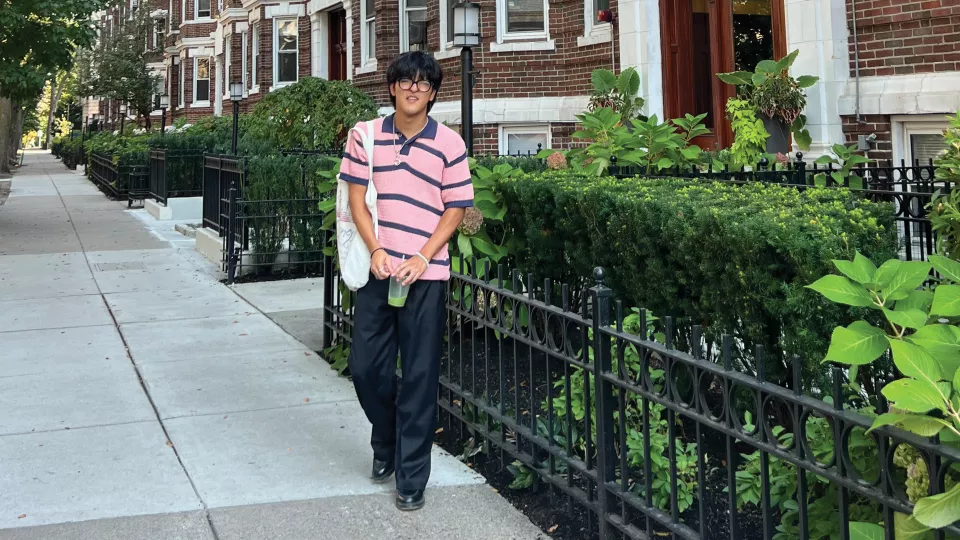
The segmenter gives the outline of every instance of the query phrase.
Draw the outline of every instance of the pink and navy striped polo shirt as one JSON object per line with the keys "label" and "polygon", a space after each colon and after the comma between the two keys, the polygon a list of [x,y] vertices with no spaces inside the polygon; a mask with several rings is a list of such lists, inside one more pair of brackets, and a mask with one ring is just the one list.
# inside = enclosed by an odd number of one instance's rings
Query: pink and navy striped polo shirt
{"label": "pink and navy striped polo shirt", "polygon": [[[408,141],[403,134],[394,131],[393,115],[375,121],[374,184],[378,193],[379,244],[394,260],[394,266],[400,264],[402,258],[411,259],[422,248],[435,231],[446,209],[472,207],[474,194],[465,145],[459,134],[431,118],[421,133]],[[353,131],[347,143],[340,170],[340,178],[345,181],[366,186],[368,182],[368,158],[358,135]],[[448,248],[445,244],[432,260],[421,280],[448,280],[450,276],[450,258]],[[397,152],[400,152],[400,164],[396,165]]]}

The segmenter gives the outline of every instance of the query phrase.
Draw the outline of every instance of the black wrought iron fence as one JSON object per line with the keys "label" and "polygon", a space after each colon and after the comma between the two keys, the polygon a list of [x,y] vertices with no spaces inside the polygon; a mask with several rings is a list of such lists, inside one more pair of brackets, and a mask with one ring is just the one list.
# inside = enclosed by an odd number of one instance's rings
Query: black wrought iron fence
{"label": "black wrought iron fence", "polygon": [[[895,521],[913,511],[906,486],[919,467],[929,471],[929,495],[944,493],[951,469],[960,461],[960,450],[890,427],[866,433],[873,422],[861,396],[850,388],[843,372],[834,367],[831,388],[812,388],[799,377],[800,360],[795,357],[793,388],[765,379],[762,360],[758,373],[747,373],[733,365],[730,336],[715,344],[706,343],[698,326],[681,338],[672,319],[659,320],[642,310],[628,313],[613,299],[600,268],[580,310],[570,311],[571,290],[547,281],[541,286],[500,269],[485,276],[454,274],[448,288],[446,350],[442,360],[438,415],[445,434],[467,444],[464,454],[485,451],[501,471],[509,467],[523,485],[544,489],[567,505],[566,512],[584,523],[584,538],[617,539],[684,538],[691,539],[849,538],[859,523],[882,524],[892,540]],[[324,346],[328,353],[351,340],[354,296],[340,287],[332,258],[325,262]],[[940,537],[960,534],[954,525],[936,533]],[[887,412],[881,397],[877,413]]]}
{"label": "black wrought iron fence", "polygon": [[145,165],[137,164],[127,164],[121,165],[115,162],[115,156],[98,152],[92,152],[88,169],[88,176],[98,188],[109,197],[116,200],[126,200],[129,208],[137,200],[141,200],[146,196],[149,171]]}
{"label": "black wrought iron fence", "polygon": [[197,149],[171,150],[167,149],[155,149],[150,151],[150,176],[149,195],[159,203],[166,204],[168,198],[195,197],[203,195],[204,166],[204,151]]}
{"label": "black wrought iron fence", "polygon": [[[927,207],[938,190],[947,194],[954,186],[954,182],[936,179],[936,167],[931,159],[925,165],[915,160],[911,165],[902,160],[898,166],[892,161],[865,163],[846,171],[832,164],[822,165],[804,163],[802,153],[797,153],[795,161],[771,164],[763,160],[757,170],[735,170],[728,167],[721,169],[705,166],[680,167],[657,173],[666,176],[695,178],[706,181],[745,183],[758,181],[792,186],[802,189],[818,186],[828,187],[851,186],[851,181],[847,176],[853,174],[862,185],[858,188],[866,198],[875,202],[892,203],[901,243],[901,259],[906,260],[926,260],[935,251],[935,238],[927,212]],[[648,172],[638,167],[616,165],[615,160],[610,172],[621,179],[644,175]]]}
{"label": "black wrought iron fence", "polygon": [[203,158],[203,176],[202,193],[203,201],[202,212],[203,226],[216,230],[223,238],[226,234],[226,219],[229,201],[229,191],[231,186],[235,187],[236,198],[242,197],[242,193],[246,168],[246,159],[234,156],[206,155]]}

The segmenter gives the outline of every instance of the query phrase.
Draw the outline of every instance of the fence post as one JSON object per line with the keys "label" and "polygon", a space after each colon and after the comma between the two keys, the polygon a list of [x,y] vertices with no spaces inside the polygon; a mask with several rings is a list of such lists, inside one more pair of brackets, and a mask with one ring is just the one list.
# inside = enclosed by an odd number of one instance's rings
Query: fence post
{"label": "fence post", "polygon": [[224,243],[225,248],[224,253],[227,260],[227,276],[228,284],[232,284],[234,280],[236,268],[235,243],[235,225],[237,211],[235,182],[231,181],[228,197],[227,228],[227,232]]}
{"label": "fence post", "polygon": [[803,152],[797,152],[796,156],[795,171],[796,177],[795,184],[800,185],[807,185],[805,170],[806,170],[806,165],[803,159]]}
{"label": "fence post", "polygon": [[613,424],[614,404],[612,385],[606,377],[612,375],[611,336],[606,330],[610,325],[613,291],[605,286],[605,270],[598,266],[594,271],[595,286],[591,288],[594,304],[593,309],[594,375],[596,407],[598,500],[600,515],[598,516],[600,539],[606,540],[612,536],[608,525],[607,514],[614,507],[606,485],[616,481],[616,462],[615,437]]}

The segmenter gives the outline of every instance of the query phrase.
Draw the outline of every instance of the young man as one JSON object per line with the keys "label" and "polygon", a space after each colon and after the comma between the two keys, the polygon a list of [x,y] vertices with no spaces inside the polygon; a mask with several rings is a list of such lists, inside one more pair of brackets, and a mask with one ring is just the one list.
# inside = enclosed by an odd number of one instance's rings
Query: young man
{"label": "young man", "polygon": [[[466,208],[473,206],[473,189],[464,142],[457,133],[428,117],[444,76],[435,58],[422,52],[408,52],[397,57],[387,70],[387,84],[396,113],[375,122],[375,155],[367,156],[357,133],[351,133],[341,167],[341,178],[349,182],[350,207],[357,229],[372,254],[370,283],[358,291],[353,339],[349,367],[362,408],[372,425],[373,480],[384,483],[395,471],[397,492],[396,505],[401,510],[421,509],[430,472],[438,392],[439,366],[446,320],[446,282],[450,276],[449,240],[462,220]],[[379,232],[377,236],[364,201],[370,161],[374,166]],[[398,309],[388,304],[389,280],[397,280],[410,287],[405,304]],[[402,366],[402,380],[398,390],[396,374],[398,351]]]}

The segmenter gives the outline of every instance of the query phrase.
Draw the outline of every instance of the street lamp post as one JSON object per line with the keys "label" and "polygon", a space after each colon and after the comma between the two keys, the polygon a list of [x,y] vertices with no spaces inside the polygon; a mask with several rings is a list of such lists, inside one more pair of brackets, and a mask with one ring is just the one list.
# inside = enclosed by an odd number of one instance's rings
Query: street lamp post
{"label": "street lamp post", "polygon": [[472,48],[480,45],[480,31],[479,26],[480,4],[468,1],[462,1],[454,7],[454,47],[461,47],[461,68],[462,89],[461,132],[469,155],[473,156],[473,121],[472,114],[473,110],[472,101],[473,88],[475,80],[473,68]]}
{"label": "street lamp post", "polygon": [[237,155],[238,135],[239,104],[243,97],[243,84],[240,82],[232,82],[230,85],[230,95],[233,106],[233,123],[232,146],[232,155]]}
{"label": "street lamp post", "polygon": [[120,129],[120,135],[123,135],[125,120],[127,113],[127,105],[124,103],[120,103],[119,108],[121,122]]}
{"label": "street lamp post", "polygon": [[167,109],[169,105],[169,94],[162,94],[160,97],[161,123],[161,137],[163,137],[165,131],[166,115]]}

